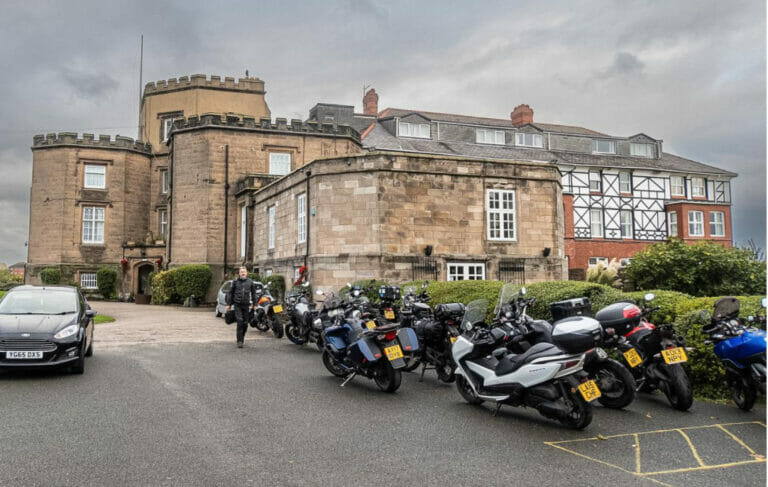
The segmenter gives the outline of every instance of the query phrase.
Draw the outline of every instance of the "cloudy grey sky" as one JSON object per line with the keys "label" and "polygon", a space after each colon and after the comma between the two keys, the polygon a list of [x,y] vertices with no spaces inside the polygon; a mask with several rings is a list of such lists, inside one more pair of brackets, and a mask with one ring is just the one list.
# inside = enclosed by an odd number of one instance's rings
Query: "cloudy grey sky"
{"label": "cloudy grey sky", "polygon": [[378,2],[353,0],[252,2],[136,1],[53,2],[5,0],[0,21],[0,63],[5,69],[0,81],[0,263],[25,260],[33,134],[68,130],[136,136],[140,33],[145,35],[144,82],[197,73],[242,76],[246,68],[266,81],[267,99],[274,116],[306,118],[309,107],[320,101],[360,105],[363,84],[372,84],[380,95],[380,108],[391,106],[506,118],[516,104],[529,103],[537,121],[580,125],[618,136],[642,132],[664,140],[664,150],[740,173],[733,186],[735,241],[752,238],[765,248],[766,116],[766,1],[568,1]]}

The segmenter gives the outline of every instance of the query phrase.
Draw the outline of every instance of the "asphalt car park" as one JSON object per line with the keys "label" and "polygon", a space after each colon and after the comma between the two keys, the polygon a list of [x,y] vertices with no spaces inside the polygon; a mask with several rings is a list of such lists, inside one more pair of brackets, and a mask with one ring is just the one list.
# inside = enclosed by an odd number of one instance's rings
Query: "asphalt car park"
{"label": "asphalt car park", "polygon": [[[0,431],[0,485],[215,485],[536,485],[712,485],[765,485],[765,405],[745,414],[733,406],[698,402],[685,414],[670,408],[663,396],[642,396],[623,412],[596,407],[594,422],[584,431],[570,431],[530,410],[504,407],[496,417],[489,406],[466,405],[453,386],[439,383],[430,371],[421,383],[417,374],[404,374],[402,387],[394,394],[381,393],[371,381],[355,379],[345,386],[325,370],[315,347],[302,347],[254,333],[244,349],[235,349],[233,329],[200,313],[205,328],[225,330],[215,338],[231,336],[231,340],[201,343],[119,342],[100,348],[97,328],[95,351],[84,376],[48,371],[0,372],[0,406],[4,426]],[[180,322],[198,312],[178,310]]]}

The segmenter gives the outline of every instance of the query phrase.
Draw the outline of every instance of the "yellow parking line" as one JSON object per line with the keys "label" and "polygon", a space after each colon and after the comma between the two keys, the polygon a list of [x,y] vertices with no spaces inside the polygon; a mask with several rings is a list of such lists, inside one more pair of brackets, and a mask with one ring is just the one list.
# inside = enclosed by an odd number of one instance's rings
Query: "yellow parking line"
{"label": "yellow parking line", "polygon": [[634,434],[635,444],[636,449],[635,453],[636,459],[636,473],[641,473],[641,453],[640,449],[639,436],[638,434]]}
{"label": "yellow parking line", "polygon": [[546,442],[549,443],[555,443],[560,444],[608,439],[624,437],[636,435],[653,434],[671,432],[675,432],[681,430],[689,430],[711,428],[715,428],[719,426],[726,426],[750,424],[756,424],[765,427],[764,423],[756,421],[749,421],[745,422],[740,422],[704,425],[676,428],[663,429],[647,431],[606,436],[584,438],[568,440],[564,440],[553,442]]}
{"label": "yellow parking line", "polygon": [[682,429],[677,429],[676,431],[681,434],[688,444],[694,457],[697,461],[701,467],[707,466],[706,465],[701,458],[697,450],[693,444],[689,436],[685,433],[684,433]]}
{"label": "yellow parking line", "polygon": [[751,454],[755,454],[755,451],[747,445],[739,438],[725,428],[721,425],[716,426],[727,434],[744,448]]}
{"label": "yellow parking line", "polygon": [[642,477],[647,477],[657,475],[672,474],[696,471],[713,470],[711,469],[727,468],[751,464],[762,463],[767,461],[763,459],[756,460],[749,460],[716,465],[708,465],[697,467],[693,467],[661,471],[657,471],[637,474]]}

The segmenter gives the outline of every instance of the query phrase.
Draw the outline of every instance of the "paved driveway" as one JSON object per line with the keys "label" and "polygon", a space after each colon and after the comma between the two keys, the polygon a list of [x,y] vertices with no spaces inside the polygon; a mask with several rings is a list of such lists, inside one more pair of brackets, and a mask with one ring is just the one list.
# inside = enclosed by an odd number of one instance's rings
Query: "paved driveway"
{"label": "paved driveway", "polygon": [[[584,432],[569,431],[529,410],[504,407],[495,418],[488,406],[469,406],[462,401],[454,387],[438,383],[431,371],[422,383],[415,374],[405,374],[401,389],[395,394],[380,393],[370,381],[358,377],[344,387],[324,369],[315,347],[301,347],[254,332],[243,350],[233,347],[233,329],[204,311],[94,303],[94,307],[119,318],[117,323],[98,326],[95,352],[82,376],[54,372],[0,373],[0,486],[31,485],[364,485],[399,486],[424,485],[552,485],[591,486],[595,485],[742,486],[766,485],[765,407],[746,414],[733,407],[696,402],[688,414],[671,410],[662,397],[645,395],[624,412],[596,408],[594,421]],[[122,313],[146,314],[147,319],[132,323]],[[209,343],[169,343],[204,340]],[[120,344],[119,335],[131,341]]]}

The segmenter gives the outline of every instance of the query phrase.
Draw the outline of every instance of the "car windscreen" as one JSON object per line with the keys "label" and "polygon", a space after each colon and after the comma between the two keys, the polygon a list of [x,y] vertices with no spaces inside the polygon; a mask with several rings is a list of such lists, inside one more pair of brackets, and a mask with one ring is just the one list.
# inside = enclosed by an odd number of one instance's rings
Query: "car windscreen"
{"label": "car windscreen", "polygon": [[77,309],[76,293],[64,291],[38,290],[25,290],[23,291],[15,291],[8,293],[0,303],[0,314],[62,314],[75,313]]}

